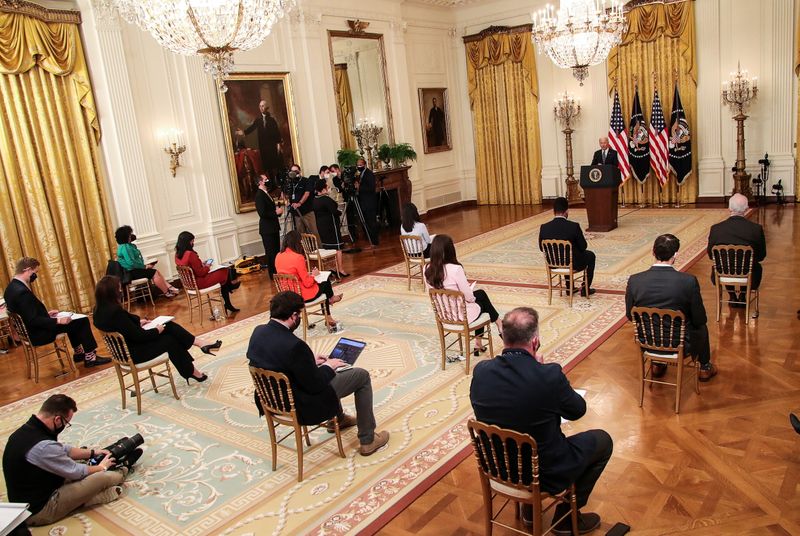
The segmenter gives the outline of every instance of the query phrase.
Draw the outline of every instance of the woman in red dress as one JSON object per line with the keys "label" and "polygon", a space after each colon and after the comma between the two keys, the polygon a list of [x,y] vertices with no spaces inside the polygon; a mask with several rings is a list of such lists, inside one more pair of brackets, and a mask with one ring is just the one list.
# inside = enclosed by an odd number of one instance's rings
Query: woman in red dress
{"label": "woman in red dress", "polygon": [[221,292],[226,310],[234,313],[240,311],[230,303],[230,293],[239,288],[240,284],[230,268],[222,268],[212,271],[210,269],[210,263],[204,263],[193,249],[195,237],[192,233],[186,231],[179,233],[175,249],[176,253],[175,260],[177,265],[190,267],[194,274],[198,289],[208,288],[216,284],[221,284]]}

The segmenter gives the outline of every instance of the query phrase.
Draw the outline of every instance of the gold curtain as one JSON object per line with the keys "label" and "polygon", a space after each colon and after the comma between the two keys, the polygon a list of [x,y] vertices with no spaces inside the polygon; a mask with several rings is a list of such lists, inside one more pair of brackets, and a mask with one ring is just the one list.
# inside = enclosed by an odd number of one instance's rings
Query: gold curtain
{"label": "gold curtain", "polygon": [[[794,69],[796,76],[800,77],[800,10],[798,10],[796,17],[796,48],[795,69]],[[800,201],[800,152],[795,148],[795,184],[794,189],[796,201]],[[800,84],[798,84],[798,100],[796,134],[795,142],[800,144]]]}
{"label": "gold curtain", "polygon": [[[638,81],[640,101],[646,118],[650,121],[655,84],[658,90],[668,129],[670,120],[676,75],[681,99],[692,136],[693,168],[680,189],[680,203],[692,203],[696,201],[698,193],[696,126],[697,110],[697,72],[695,44],[694,0],[670,3],[651,3],[634,7],[625,15],[630,25],[621,44],[613,49],[608,58],[608,80],[611,96],[616,82],[627,126],[633,105],[635,80]],[[644,185],[644,202],[655,203],[659,201],[659,183],[652,171]],[[627,181],[622,190],[626,202],[640,201],[641,187],[634,178]],[[678,197],[677,186],[674,176],[671,172],[669,181],[661,193],[661,199],[664,203],[676,201]]]}
{"label": "gold curtain", "polygon": [[[0,234],[0,286],[4,286],[13,275],[14,263],[23,256],[36,257],[41,263],[40,277],[34,287],[46,306],[63,310],[89,311],[94,301],[94,285],[104,271],[112,250],[98,153],[99,125],[77,22],[63,22],[65,12],[51,12],[37,7],[40,17],[10,12],[0,13],[0,149]],[[22,3],[29,13],[31,4]]]}
{"label": "gold curtain", "polygon": [[541,153],[538,106],[538,87],[534,49],[531,42],[530,24],[518,27],[487,30],[478,35],[465,37],[469,96],[473,117],[476,163],[477,197],[479,204],[541,204]]}
{"label": "gold curtain", "polygon": [[356,149],[357,145],[355,138],[351,133],[351,130],[354,125],[352,95],[347,68],[347,64],[334,64],[334,70],[336,89],[337,105],[339,109],[339,115],[341,119],[339,123],[339,133],[345,149]]}

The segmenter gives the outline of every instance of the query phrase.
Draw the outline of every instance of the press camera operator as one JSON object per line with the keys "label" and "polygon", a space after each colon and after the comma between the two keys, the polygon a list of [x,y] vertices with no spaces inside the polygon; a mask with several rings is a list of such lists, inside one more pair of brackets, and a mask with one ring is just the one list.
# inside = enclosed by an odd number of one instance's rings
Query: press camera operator
{"label": "press camera operator", "polygon": [[316,226],[315,216],[313,212],[313,201],[315,194],[315,185],[314,181],[302,176],[300,167],[294,163],[290,168],[288,176],[289,179],[290,199],[295,229],[302,233],[310,233],[315,235],[319,242],[319,235]]}
{"label": "press camera operator", "polygon": [[[108,503],[120,498],[123,493],[122,483],[130,468],[142,454],[142,450],[138,448],[125,458],[125,462],[117,467],[116,461],[107,449],[75,447],[57,442],[57,437],[70,423],[77,410],[76,402],[67,395],[57,394],[51,396],[45,401],[36,415],[32,415],[26,423],[10,435],[3,456],[3,469],[9,502],[29,503],[29,509],[32,514],[25,522],[30,526],[48,525],[62,519],[78,508]],[[77,462],[90,460],[101,454],[106,455],[95,465]]]}
{"label": "press camera operator", "polygon": [[378,195],[376,191],[376,178],[373,171],[366,167],[366,162],[363,158],[358,160],[357,165],[358,175],[358,197],[368,234],[368,238],[374,248],[378,245],[379,241],[377,221]]}

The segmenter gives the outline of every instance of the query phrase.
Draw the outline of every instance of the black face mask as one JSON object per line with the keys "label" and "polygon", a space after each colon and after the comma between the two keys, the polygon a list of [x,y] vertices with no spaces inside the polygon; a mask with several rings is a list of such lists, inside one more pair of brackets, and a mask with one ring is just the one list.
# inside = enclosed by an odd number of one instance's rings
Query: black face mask
{"label": "black face mask", "polygon": [[365,166],[358,166],[357,168],[359,172],[363,172],[365,170]]}
{"label": "black face mask", "polygon": [[132,242],[136,241],[137,238],[135,234],[131,234],[130,238],[130,242]]}
{"label": "black face mask", "polygon": [[63,417],[59,417],[61,420],[61,425],[56,427],[54,423],[54,432],[57,437],[66,427]]}
{"label": "black face mask", "polygon": [[294,323],[293,321],[293,325],[290,329],[289,327],[291,333],[295,332],[300,325],[300,323],[299,314],[298,317],[296,321]]}
{"label": "black face mask", "polygon": [[30,277],[29,282],[32,283],[36,280],[38,276],[37,273],[32,273]]}

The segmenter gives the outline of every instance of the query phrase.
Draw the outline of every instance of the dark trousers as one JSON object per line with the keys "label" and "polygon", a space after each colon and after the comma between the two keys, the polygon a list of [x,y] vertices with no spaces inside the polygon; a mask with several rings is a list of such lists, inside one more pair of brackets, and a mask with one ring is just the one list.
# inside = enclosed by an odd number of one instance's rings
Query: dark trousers
{"label": "dark trousers", "polygon": [[[591,288],[596,262],[596,256],[594,252],[587,250],[579,257],[574,260],[573,267],[574,271],[580,271],[586,268],[586,284],[587,288]],[[566,277],[567,284],[570,278]]]}
{"label": "dark trousers", "polygon": [[153,341],[136,345],[129,345],[132,359],[136,363],[141,363],[153,359],[166,352],[181,377],[188,378],[194,372],[193,358],[188,351],[194,343],[195,336],[177,323],[173,321],[165,324],[163,332]]}
{"label": "dark trousers", "polygon": [[[485,291],[481,289],[473,290],[475,301],[480,307],[481,314],[488,313],[491,321],[494,322],[499,318],[499,314],[492,304],[488,296]],[[476,329],[475,334],[480,337],[484,331],[484,327]]]}
{"label": "dark trousers", "polygon": [[379,229],[377,223],[377,199],[373,193],[372,195],[367,194],[359,196],[359,202],[364,219],[365,224],[367,228],[368,238],[372,245],[378,245],[379,241]]}
{"label": "dark trousers", "polygon": [[331,282],[326,280],[318,284],[319,289],[316,295],[312,298],[304,301],[307,303],[317,299],[323,295],[325,295],[326,299],[322,306],[323,311],[328,315],[330,315],[330,305],[329,300],[334,294]]}
{"label": "dark trousers", "polygon": [[82,348],[83,353],[94,351],[97,347],[97,343],[91,330],[91,325],[88,318],[81,318],[62,325],[57,325],[54,331],[47,334],[39,332],[35,338],[33,333],[30,334],[32,343],[36,345],[46,344],[54,341],[56,334],[66,333],[74,350]]}
{"label": "dark trousers", "polygon": [[685,352],[689,355],[695,356],[701,365],[707,365],[710,361],[710,349],[709,334],[707,326],[705,324],[699,327],[687,326],[685,338]]}
{"label": "dark trousers", "polygon": [[[584,470],[575,481],[577,507],[580,509],[586,505],[596,483],[606,466],[611,456],[613,449],[613,441],[609,434],[603,430],[596,429],[578,433],[577,436],[589,436],[594,437],[595,447],[586,460]],[[569,510],[569,505],[559,504],[556,508],[555,517],[559,517],[564,514]],[[569,522],[569,518],[565,521]]]}
{"label": "dark trousers", "polygon": [[[360,368],[355,368],[338,373],[329,383],[340,399],[354,393],[356,412],[358,439],[361,444],[370,444],[374,439],[374,433],[376,425],[373,409],[373,394],[369,372]],[[337,416],[343,416],[344,412],[340,405]]]}
{"label": "dark trousers", "polygon": [[280,237],[279,233],[268,233],[266,234],[261,234],[262,241],[265,252],[266,261],[269,276],[271,277],[276,273],[275,264],[275,259],[280,249]]}
{"label": "dark trousers", "polygon": [[[760,263],[754,261],[752,269],[752,276],[751,289],[756,291],[759,287],[763,274],[763,269]],[[732,290],[735,287],[726,287],[727,290],[728,288],[731,295],[731,299],[740,301],[735,294]],[[716,284],[715,272],[712,269],[711,278],[712,284]]]}

